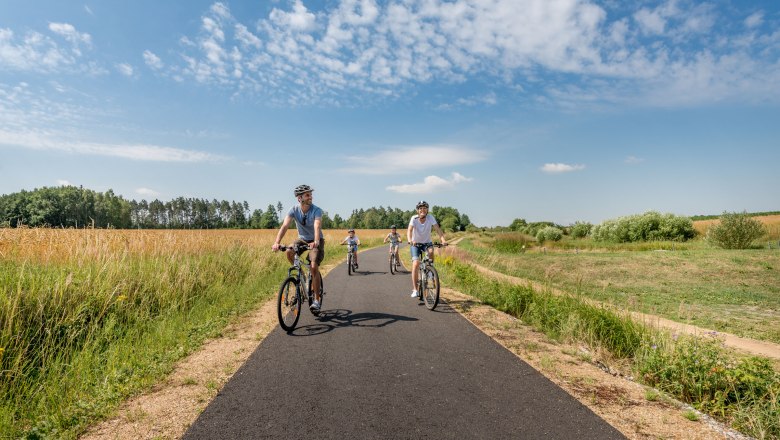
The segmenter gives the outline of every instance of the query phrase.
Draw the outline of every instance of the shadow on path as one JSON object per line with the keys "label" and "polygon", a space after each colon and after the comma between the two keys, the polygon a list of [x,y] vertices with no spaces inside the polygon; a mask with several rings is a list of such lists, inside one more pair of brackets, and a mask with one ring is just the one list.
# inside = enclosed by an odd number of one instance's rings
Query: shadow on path
{"label": "shadow on path", "polygon": [[366,312],[353,314],[351,310],[340,309],[322,310],[317,319],[319,323],[299,327],[287,334],[295,336],[313,336],[329,332],[337,328],[350,327],[368,327],[377,328],[386,326],[401,321],[416,321],[419,319],[406,316],[396,315],[377,312]]}

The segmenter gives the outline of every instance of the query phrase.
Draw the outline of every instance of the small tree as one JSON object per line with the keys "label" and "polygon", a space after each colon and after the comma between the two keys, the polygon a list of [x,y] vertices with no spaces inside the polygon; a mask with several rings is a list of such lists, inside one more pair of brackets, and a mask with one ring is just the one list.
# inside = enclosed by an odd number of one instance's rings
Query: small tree
{"label": "small tree", "polygon": [[537,232],[536,237],[539,243],[542,243],[546,241],[560,241],[563,235],[563,231],[557,228],[551,226],[547,226]]}
{"label": "small tree", "polygon": [[733,213],[725,212],[721,215],[719,223],[709,229],[707,233],[707,240],[711,243],[722,248],[729,249],[746,249],[750,247],[754,241],[766,233],[764,226],[758,221],[750,217],[744,210],[742,213]]}
{"label": "small tree", "polygon": [[579,221],[570,227],[570,235],[574,238],[583,238],[587,236],[590,232],[593,226],[591,223],[585,222],[579,222]]}

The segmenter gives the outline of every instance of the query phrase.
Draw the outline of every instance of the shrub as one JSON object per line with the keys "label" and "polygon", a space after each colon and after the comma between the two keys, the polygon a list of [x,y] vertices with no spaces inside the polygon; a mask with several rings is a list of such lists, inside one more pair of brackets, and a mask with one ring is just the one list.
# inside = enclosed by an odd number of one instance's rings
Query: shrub
{"label": "shrub", "polygon": [[583,238],[587,236],[590,232],[593,226],[591,223],[585,222],[579,222],[579,221],[570,227],[570,235],[574,238]]}
{"label": "shrub", "polygon": [[738,213],[733,213],[725,212],[721,215],[719,224],[710,228],[707,233],[707,240],[711,243],[722,248],[729,249],[745,249],[750,247],[754,241],[766,233],[764,226],[757,220],[750,217],[746,212]]}
{"label": "shrub", "polygon": [[655,211],[649,211],[643,214],[623,217],[607,220],[591,229],[591,236],[595,241],[630,242],[666,240],[685,241],[696,236],[692,221],[687,217],[682,217],[671,214],[661,214]]}
{"label": "shrub", "polygon": [[541,243],[548,241],[561,241],[563,234],[563,230],[550,226],[548,226],[538,231],[536,235],[537,240]]}

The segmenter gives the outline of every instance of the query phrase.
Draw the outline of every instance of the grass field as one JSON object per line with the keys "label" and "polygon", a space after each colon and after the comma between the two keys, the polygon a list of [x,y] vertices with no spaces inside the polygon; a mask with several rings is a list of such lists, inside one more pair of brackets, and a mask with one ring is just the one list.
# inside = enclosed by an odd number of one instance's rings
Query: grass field
{"label": "grass field", "polygon": [[[288,265],[283,255],[270,252],[277,231],[237,230],[192,230],[186,231],[112,230],[0,229],[0,426],[0,431],[12,438],[31,437],[75,438],[88,424],[105,415],[123,399],[153,385],[171,371],[174,362],[196,349],[206,338],[217,336],[232,319],[253,309],[276,293]],[[326,265],[344,259],[346,249],[337,245],[347,231],[326,231]],[[357,231],[365,248],[379,244],[387,231]],[[297,234],[289,230],[284,241],[289,244]]]}
{"label": "grass field", "polygon": [[547,284],[556,288],[620,306],[632,311],[638,311],[756,339],[780,342],[780,253],[779,249],[725,250],[713,248],[700,241],[682,245],[675,243],[655,243],[659,250],[630,251],[631,246],[617,245],[612,249],[603,244],[597,249],[590,250],[581,245],[576,252],[572,249],[550,248],[543,252],[536,248],[520,253],[498,252],[493,245],[495,237],[484,236],[472,237],[459,244],[477,263],[507,274]]}

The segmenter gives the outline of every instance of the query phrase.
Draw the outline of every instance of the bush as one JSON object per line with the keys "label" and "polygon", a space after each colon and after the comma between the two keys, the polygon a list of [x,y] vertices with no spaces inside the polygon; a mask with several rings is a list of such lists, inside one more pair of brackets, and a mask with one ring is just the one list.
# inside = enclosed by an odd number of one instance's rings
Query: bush
{"label": "bush", "polygon": [[689,217],[681,217],[670,214],[661,214],[655,211],[649,211],[640,215],[627,216],[616,219],[607,220],[591,229],[591,237],[596,241],[608,241],[620,243],[627,242],[652,241],[664,240],[685,241],[694,237],[696,232]]}
{"label": "bush", "polygon": [[710,228],[707,233],[707,240],[711,243],[719,247],[727,249],[746,249],[750,247],[754,241],[764,235],[766,231],[764,227],[759,221],[752,218],[745,212],[739,213],[735,213],[724,212],[721,216],[718,224]]}
{"label": "bush", "polygon": [[541,243],[548,241],[561,241],[563,234],[563,230],[550,226],[548,226],[538,231],[536,235],[537,240]]}
{"label": "bush", "polygon": [[570,227],[570,235],[574,238],[583,238],[587,236],[590,232],[593,226],[591,223],[583,222],[575,222],[575,224]]}

